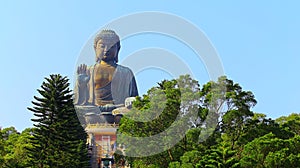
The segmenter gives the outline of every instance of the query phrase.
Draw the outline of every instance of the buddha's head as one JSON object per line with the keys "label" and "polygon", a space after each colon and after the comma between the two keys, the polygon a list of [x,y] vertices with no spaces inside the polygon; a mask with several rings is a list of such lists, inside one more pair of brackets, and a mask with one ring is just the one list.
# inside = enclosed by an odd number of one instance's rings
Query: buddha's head
{"label": "buddha's head", "polygon": [[97,34],[94,40],[94,47],[96,55],[96,62],[100,62],[101,60],[107,62],[114,61],[116,64],[118,61],[118,54],[121,46],[120,45],[120,40],[118,35],[112,30],[103,30],[98,34]]}

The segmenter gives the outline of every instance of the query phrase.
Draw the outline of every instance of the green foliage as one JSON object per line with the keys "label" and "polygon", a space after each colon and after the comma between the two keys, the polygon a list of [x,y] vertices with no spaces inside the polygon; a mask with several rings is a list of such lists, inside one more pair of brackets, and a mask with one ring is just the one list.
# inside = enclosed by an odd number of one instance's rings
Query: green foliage
{"label": "green foliage", "polygon": [[5,153],[4,150],[4,140],[2,135],[1,126],[0,128],[0,166],[3,165],[4,160],[3,157]]}
{"label": "green foliage", "polygon": [[294,135],[294,133],[280,126],[280,125],[270,118],[269,119],[265,118],[266,116],[262,114],[259,114],[255,113],[252,119],[247,121],[245,124],[244,132],[240,138],[238,142],[238,145],[244,145],[250,142],[256,138],[263,136],[271,132],[279,138],[285,139],[292,138]]}
{"label": "green foliage", "polygon": [[278,167],[291,167],[295,168],[300,166],[300,154],[295,154],[291,153],[290,149],[288,148],[284,148],[280,150],[279,151],[271,152],[268,154],[265,160],[265,167],[271,167],[269,168]]}
{"label": "green foliage", "polygon": [[[149,90],[147,94],[142,97],[138,97],[134,103],[133,108],[129,114],[122,118],[119,130],[122,134],[124,134],[136,137],[147,137],[159,134],[163,132],[166,136],[163,137],[164,142],[160,144],[156,143],[162,140],[160,139],[154,140],[146,144],[149,149],[156,150],[168,148],[163,152],[152,156],[141,158],[137,158],[133,159],[133,164],[136,166],[141,164],[148,165],[153,165],[161,167],[166,167],[174,160],[178,160],[182,154],[192,148],[193,144],[188,142],[189,141],[182,130],[187,130],[195,125],[196,125],[197,115],[199,112],[200,97],[199,90],[199,83],[188,76],[182,76],[178,79],[169,81],[165,80],[158,84],[158,86]],[[147,150],[137,142],[134,142],[135,146],[126,145],[129,142],[122,141],[122,137],[119,136],[118,143],[125,143],[126,152],[131,152],[137,154],[142,153]],[[183,139],[173,147],[167,145],[172,145],[175,135],[176,136],[175,140]],[[172,129],[166,131],[172,124]],[[138,145],[138,149],[134,147]]]}
{"label": "green foliage", "polygon": [[[172,123],[177,128],[188,127],[187,121],[188,117],[186,117],[185,122],[176,122],[175,119],[179,116],[183,118],[185,116],[191,111],[198,112],[198,106],[195,102],[197,94],[190,94],[191,90],[198,91],[198,83],[191,79],[187,76],[180,79],[179,80],[163,81],[158,86],[149,90],[147,95],[144,95],[143,98],[138,98],[134,103],[134,107],[129,116],[122,119],[119,131],[127,135],[138,137],[146,137],[158,134],[169,128]],[[154,165],[165,165],[167,166],[170,161],[178,159],[185,150],[187,150],[187,146],[185,142],[184,144],[175,145],[179,148],[173,148],[157,155],[142,159],[135,159],[135,165],[143,161],[149,163],[154,163]],[[154,140],[153,143],[146,144],[152,148],[163,148],[164,145],[160,146]],[[136,153],[143,152],[141,144],[139,147],[139,152],[130,147],[125,150]],[[165,142],[171,141],[173,140],[166,136]],[[135,122],[137,121],[152,121],[150,122]],[[173,134],[177,134],[175,129]],[[122,142],[122,138],[117,140]]]}
{"label": "green foliage", "polygon": [[252,107],[257,103],[252,92],[248,91],[243,91],[239,84],[235,83],[231,80],[229,80],[223,77],[221,77],[218,82],[218,83],[222,85],[222,84],[226,86],[225,102],[225,106],[226,110],[222,118],[221,128],[222,132],[226,133],[230,138],[231,144],[231,148],[234,149],[236,143],[244,132],[246,125],[246,124],[251,118],[254,114],[253,113],[250,109]]}
{"label": "green foliage", "polygon": [[261,137],[257,138],[245,145],[245,149],[242,153],[241,165],[244,167],[298,167],[299,165],[300,142],[300,136],[296,136],[292,138],[288,139],[281,139],[277,137],[274,134],[270,133]]}
{"label": "green foliage", "polygon": [[[163,144],[158,144],[159,139],[151,141],[146,144],[147,148],[126,146],[126,142],[122,142],[122,138],[118,137],[118,143],[123,143],[126,147],[125,153],[129,152],[142,153],[148,148],[155,150],[161,148],[165,149],[163,152],[145,157],[130,157],[121,155],[123,151],[114,154],[116,160],[119,164],[125,160],[134,168],[188,168],[217,167],[221,168],[238,167],[300,167],[300,115],[295,113],[288,116],[283,116],[275,120],[267,118],[265,114],[251,112],[251,108],[257,103],[252,92],[243,90],[240,85],[224,77],[220,77],[217,82],[208,82],[200,88],[198,82],[185,75],[176,80],[165,80],[159,83],[157,87],[152,88],[142,97],[138,97],[131,112],[123,117],[118,131],[125,135],[137,137],[149,137],[163,132],[172,125],[176,128],[165,135],[175,135],[181,130],[188,130],[183,134],[179,136],[179,142],[172,146],[166,146],[173,141],[170,136],[163,137]],[[35,97],[34,108],[29,108],[37,118],[32,119],[35,123],[35,128],[25,130],[20,134],[12,127],[0,130],[0,167],[87,167],[86,135],[77,118],[72,101],[72,95],[68,87],[67,79],[57,75],[51,75],[38,91],[42,97]],[[137,145],[138,147],[139,143],[129,142]]]}
{"label": "green foliage", "polygon": [[169,168],[181,168],[181,166],[180,162],[176,161],[175,162],[171,162],[169,165]]}
{"label": "green foliage", "polygon": [[282,128],[291,131],[289,132],[293,132],[295,134],[300,135],[300,114],[294,113],[293,113],[288,116],[283,116],[277,119],[276,120],[277,124],[278,122]]}
{"label": "green foliage", "polygon": [[31,129],[28,128],[24,130],[21,134],[13,127],[2,129],[0,134],[5,136],[2,136],[0,141],[2,145],[0,151],[1,155],[0,162],[0,167],[26,167],[29,165],[30,159],[28,156],[28,151],[24,148],[28,148],[32,146],[29,142],[30,132]]}
{"label": "green foliage", "polygon": [[221,143],[216,146],[214,146],[210,149],[206,150],[204,154],[201,154],[203,155],[198,158],[200,158],[197,164],[196,163],[197,167],[216,167],[221,168],[234,167],[238,167],[239,165],[238,161],[235,155],[237,154],[236,150],[232,150],[230,145],[229,142],[223,141]]}
{"label": "green foliage", "polygon": [[[180,167],[187,167],[198,164],[201,168],[201,163],[220,162],[222,163],[211,165],[222,167],[238,165],[236,155],[236,145],[239,140],[246,132],[246,125],[254,114],[250,109],[257,103],[253,94],[249,91],[243,91],[239,85],[230,80],[225,77],[220,77],[217,82],[209,82],[200,89],[198,82],[190,78],[187,74],[186,76],[180,76],[178,80],[163,81],[156,87],[149,90],[148,93],[141,98],[140,97],[133,103],[134,107],[129,118],[123,116],[119,131],[130,136],[145,137],[155,135],[163,131],[173,123],[175,118],[179,115],[188,117],[184,124],[188,126],[188,130],[178,143],[170,149],[157,155],[132,160],[135,164],[148,165],[152,164],[165,167],[165,165],[176,167],[180,161]],[[222,142],[221,135],[227,136],[226,148],[218,144]],[[141,122],[151,118],[151,122]],[[157,113],[160,109],[164,109],[162,113]],[[153,145],[153,149],[159,146]],[[221,116],[223,120],[219,122]],[[212,151],[213,156],[209,156]],[[189,114],[197,114],[195,115],[187,115]],[[127,150],[131,150],[129,146]]]}
{"label": "green foliage", "polygon": [[29,139],[33,146],[28,150],[32,159],[32,166],[39,167],[86,167],[88,162],[87,153],[85,145],[86,139],[86,134],[79,122],[73,105],[72,94],[68,87],[69,87],[68,79],[59,75],[50,75],[50,78],[45,78],[46,80],[38,91],[40,93],[41,97],[34,96],[35,101],[31,103],[35,106],[32,108],[27,108],[33,112],[35,117],[32,121],[34,122],[35,129],[33,129],[33,136]]}
{"label": "green foliage", "polygon": [[192,151],[185,152],[183,156],[182,155],[180,159],[182,164],[182,165],[187,164],[191,164],[196,165],[199,161],[200,159],[201,161],[202,153],[196,150],[192,150]]}
{"label": "green foliage", "polygon": [[[238,148],[237,143],[241,137],[245,132],[246,123],[251,120],[251,118],[254,114],[250,109],[257,103],[252,92],[248,91],[244,91],[240,85],[228,79],[224,75],[218,79],[218,82],[211,81],[204,85],[201,90],[201,98],[203,102],[202,107],[202,111],[208,110],[209,111],[204,113],[208,115],[207,116],[203,126],[207,128],[216,128],[209,133],[209,136],[212,131],[215,131],[213,135],[216,137],[211,137],[206,140],[206,145],[212,146],[218,143],[217,137],[219,137],[217,132],[227,134],[228,140],[232,149]],[[215,139],[217,141],[212,141]]]}

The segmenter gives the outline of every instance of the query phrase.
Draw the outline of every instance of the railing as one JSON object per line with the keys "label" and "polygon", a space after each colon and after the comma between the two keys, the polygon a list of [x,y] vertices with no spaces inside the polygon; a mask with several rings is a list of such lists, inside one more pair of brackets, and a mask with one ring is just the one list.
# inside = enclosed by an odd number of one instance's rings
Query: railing
{"label": "railing", "polygon": [[114,124],[102,123],[98,123],[94,124],[88,124],[86,125],[86,129],[101,128],[118,128],[119,126],[119,124],[115,124],[114,122]]}

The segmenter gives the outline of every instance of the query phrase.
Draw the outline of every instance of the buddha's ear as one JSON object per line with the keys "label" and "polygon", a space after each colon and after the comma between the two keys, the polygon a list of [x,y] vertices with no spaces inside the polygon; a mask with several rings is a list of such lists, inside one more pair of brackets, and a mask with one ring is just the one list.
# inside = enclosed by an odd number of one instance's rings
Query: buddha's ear
{"label": "buddha's ear", "polygon": [[118,46],[118,53],[121,47],[120,43]]}
{"label": "buddha's ear", "polygon": [[114,58],[115,62],[118,63],[118,53]]}
{"label": "buddha's ear", "polygon": [[118,55],[121,47],[122,46],[118,45],[118,52],[114,59],[117,64],[118,62]]}

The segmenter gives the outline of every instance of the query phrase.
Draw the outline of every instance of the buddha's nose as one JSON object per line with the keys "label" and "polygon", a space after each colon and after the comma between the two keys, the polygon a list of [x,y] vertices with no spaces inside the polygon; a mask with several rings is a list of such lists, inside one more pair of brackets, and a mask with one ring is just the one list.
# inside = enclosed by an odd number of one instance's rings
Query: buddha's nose
{"label": "buddha's nose", "polygon": [[105,47],[104,50],[105,52],[108,51],[108,47]]}
{"label": "buddha's nose", "polygon": [[109,49],[111,49],[109,47],[105,47],[104,52],[105,53],[109,53]]}

